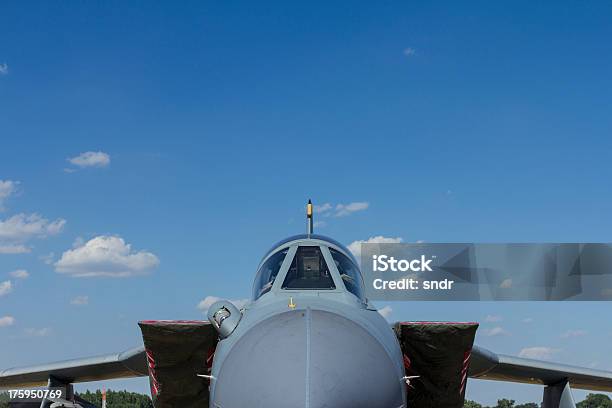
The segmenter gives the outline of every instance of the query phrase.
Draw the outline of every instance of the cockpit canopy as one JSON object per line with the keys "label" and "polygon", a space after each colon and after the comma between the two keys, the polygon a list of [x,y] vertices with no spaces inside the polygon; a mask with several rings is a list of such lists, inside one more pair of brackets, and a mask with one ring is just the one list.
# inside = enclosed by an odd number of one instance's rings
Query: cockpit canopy
{"label": "cockpit canopy", "polygon": [[344,246],[326,237],[313,235],[309,236],[296,236],[280,242],[265,256],[256,276],[253,291],[253,299],[255,300],[272,290],[287,291],[331,291],[346,290],[362,301],[365,301],[363,281],[361,274],[354,258]]}
{"label": "cockpit canopy", "polygon": [[333,279],[322,254],[320,247],[316,246],[298,246],[297,251],[289,268],[285,278],[281,287],[282,289],[327,290],[336,288]]}

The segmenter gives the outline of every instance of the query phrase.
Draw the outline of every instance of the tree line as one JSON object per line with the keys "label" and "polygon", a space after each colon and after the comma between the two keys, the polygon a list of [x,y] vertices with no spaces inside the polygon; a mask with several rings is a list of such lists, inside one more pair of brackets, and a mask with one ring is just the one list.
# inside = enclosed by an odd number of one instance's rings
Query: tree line
{"label": "tree line", "polygon": [[[612,400],[607,395],[601,394],[588,394],[584,400],[576,404],[576,408],[612,408]],[[515,400],[499,399],[496,406],[492,407],[484,406],[474,401],[466,400],[464,404],[464,408],[540,408],[541,404],[534,403],[516,404]]]}
{"label": "tree line", "polygon": [[[153,408],[153,404],[151,398],[147,395],[133,392],[123,391],[114,391],[108,390],[106,393],[107,408]],[[102,394],[100,390],[93,392],[88,390],[83,393],[78,393],[79,397],[99,407],[102,405]]]}
{"label": "tree line", "polygon": [[[153,408],[153,403],[148,395],[132,392],[124,391],[117,391],[107,390],[107,408]],[[514,400],[504,399],[500,399],[494,407],[485,406],[473,401],[465,400],[464,408],[540,408],[540,404],[532,403],[516,404]],[[577,403],[577,408],[612,408],[612,400],[607,396],[603,394],[588,394],[585,400]],[[102,394],[100,390],[93,391],[88,391],[77,394],[82,398],[100,408],[102,404]],[[9,408],[9,398],[7,393],[0,393],[0,408]]]}
{"label": "tree line", "polygon": [[[150,397],[148,395],[132,392],[124,391],[115,391],[109,390],[106,392],[107,408],[153,408],[153,404]],[[98,407],[101,407],[102,403],[102,393],[99,389],[94,392],[88,390],[82,393],[77,393],[79,397],[89,402]],[[0,393],[0,408],[9,408],[9,397],[7,393]]]}

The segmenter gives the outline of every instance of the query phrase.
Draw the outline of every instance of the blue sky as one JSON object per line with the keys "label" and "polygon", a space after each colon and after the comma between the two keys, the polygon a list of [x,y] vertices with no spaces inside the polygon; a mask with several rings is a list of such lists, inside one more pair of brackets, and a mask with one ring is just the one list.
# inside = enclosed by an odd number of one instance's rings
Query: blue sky
{"label": "blue sky", "polygon": [[[118,351],[140,343],[137,320],[202,318],[198,303],[208,295],[237,299],[248,297],[257,261],[275,240],[304,231],[303,206],[309,197],[319,204],[368,203],[367,208],[340,217],[328,216],[319,231],[347,244],[378,235],[431,242],[609,242],[612,228],[612,140],[612,50],[609,2],[536,3],[524,1],[420,4],[415,2],[266,4],[243,2],[119,2],[13,3],[0,5],[0,149],[1,245],[21,253],[0,256],[0,288],[0,320],[0,352],[1,367]],[[390,320],[474,320],[482,323],[478,344],[512,355],[534,346],[553,360],[612,370],[610,303],[406,303],[392,303]],[[498,397],[538,401],[540,388],[473,381],[467,396],[489,404]],[[79,270],[100,273],[100,265],[87,259],[87,245],[111,245],[120,265],[128,265],[129,277],[75,277]],[[146,391],[146,379],[106,384]],[[27,279],[9,275],[16,270],[27,270]],[[73,160],[88,151],[105,153]]]}

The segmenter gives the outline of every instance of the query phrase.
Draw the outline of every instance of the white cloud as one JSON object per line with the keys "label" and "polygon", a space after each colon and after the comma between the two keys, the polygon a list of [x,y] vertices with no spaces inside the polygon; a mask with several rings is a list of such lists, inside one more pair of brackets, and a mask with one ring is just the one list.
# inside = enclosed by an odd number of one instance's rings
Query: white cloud
{"label": "white cloud", "polygon": [[398,237],[394,238],[390,237],[378,236],[368,238],[367,240],[358,240],[353,242],[348,245],[348,249],[352,252],[358,261],[360,259],[361,251],[361,244],[378,243],[401,243],[403,238]]}
{"label": "white cloud", "polygon": [[121,237],[102,235],[92,239],[82,245],[64,252],[59,260],[54,264],[56,272],[76,277],[126,277],[145,274],[159,265],[159,259],[152,253],[144,251],[135,252]]}
{"label": "white cloud", "polygon": [[17,269],[19,270],[15,270],[9,273],[10,276],[16,279],[25,279],[29,277],[29,273],[26,270],[22,269]]}
{"label": "white cloud", "polygon": [[44,337],[49,335],[52,329],[48,328],[42,328],[38,329],[32,328],[27,328],[24,330],[27,335],[33,337]]}
{"label": "white cloud", "polygon": [[504,289],[508,289],[512,288],[513,281],[511,281],[513,280],[509,278],[504,280],[503,280],[499,286],[500,288]]}
{"label": "white cloud", "polygon": [[561,350],[548,347],[536,346],[538,347],[533,347],[523,348],[519,353],[519,357],[538,359],[548,359],[552,357],[556,353]]}
{"label": "white cloud", "polygon": [[42,238],[60,233],[67,222],[63,219],[57,219],[54,221],[50,221],[37,214],[33,214],[27,215],[22,213],[13,216],[3,221],[0,221],[0,243],[4,241],[10,244],[21,243],[32,238]]}
{"label": "white cloud", "polygon": [[[204,313],[207,312],[211,305],[218,301],[225,299],[214,296],[208,296],[201,300],[196,307]],[[232,300],[227,300],[235,305],[238,309],[242,309],[250,300],[248,299],[236,299]]]}
{"label": "white cloud", "polygon": [[583,330],[568,330],[568,331],[562,334],[561,337],[564,338],[570,338],[581,337],[587,335],[587,332]]}
{"label": "white cloud", "polygon": [[72,305],[81,306],[88,305],[89,301],[89,297],[87,296],[78,296],[74,298],[70,301],[71,306]]}
{"label": "white cloud", "polygon": [[325,203],[321,205],[314,205],[314,212],[323,216],[342,217],[350,215],[356,212],[363,211],[370,207],[368,202],[352,202],[347,204],[339,204],[333,205],[330,203]]}
{"label": "white cloud", "polygon": [[75,238],[75,239],[72,245],[72,248],[77,248],[83,246],[85,242],[85,239],[79,236],[80,237]]}
{"label": "white cloud", "polygon": [[40,257],[38,258],[41,259],[45,264],[50,265],[54,262],[55,253],[53,252],[48,253],[50,254],[38,256]]}
{"label": "white cloud", "polygon": [[321,205],[315,205],[314,208],[314,212],[317,214],[324,213],[329,211],[334,207],[329,203],[325,203]]}
{"label": "white cloud", "polygon": [[20,244],[6,244],[4,245],[0,244],[0,254],[20,254],[32,252],[30,248],[24,245]]}
{"label": "white cloud", "polygon": [[345,205],[343,204],[336,204],[334,216],[339,217],[347,216],[359,211],[365,211],[369,206],[369,202],[353,202]]}
{"label": "white cloud", "polygon": [[107,167],[110,163],[110,157],[108,154],[101,151],[93,152],[95,151],[88,151],[74,157],[67,159],[70,163],[76,166],[81,168],[92,167]]}
{"label": "white cloud", "polygon": [[1,282],[0,283],[0,297],[8,294],[12,292],[13,288],[13,285],[11,281],[9,280]]}
{"label": "white cloud", "polygon": [[490,323],[495,322],[499,322],[503,320],[503,319],[501,316],[497,315],[487,315],[485,319],[485,321]]}
{"label": "white cloud", "polygon": [[[64,219],[59,218],[53,221],[47,219],[36,213],[30,214],[21,213],[12,216],[4,220],[0,219],[0,254],[21,254],[31,252],[31,248],[27,245],[27,241],[36,238],[40,239],[49,236],[59,234],[63,229],[66,223]],[[0,211],[4,210],[3,205],[7,198],[15,194],[18,188],[19,182],[8,180],[0,180]]]}
{"label": "white cloud", "polygon": [[5,317],[0,317],[0,327],[5,327],[13,325],[15,321],[14,317],[10,316],[3,316]]}
{"label": "white cloud", "polygon": [[528,318],[524,318],[522,321],[523,323],[527,323],[527,324],[535,322],[534,321],[534,319],[529,317]]}
{"label": "white cloud", "polygon": [[483,332],[484,335],[489,337],[502,336],[508,336],[511,334],[510,333],[501,327],[496,327],[489,329],[485,329]]}
{"label": "white cloud", "polygon": [[392,313],[393,309],[389,306],[386,306],[378,310],[378,313],[382,315],[385,318],[389,318]]}
{"label": "white cloud", "polygon": [[9,71],[8,65],[6,63],[2,63],[1,65],[0,63],[0,75],[7,75]]}
{"label": "white cloud", "polygon": [[17,191],[17,185],[20,183],[15,181],[9,180],[0,180],[0,211],[4,211],[4,201],[7,199]]}
{"label": "white cloud", "polygon": [[410,57],[416,55],[416,50],[414,48],[408,47],[403,50],[403,54],[408,57]]}

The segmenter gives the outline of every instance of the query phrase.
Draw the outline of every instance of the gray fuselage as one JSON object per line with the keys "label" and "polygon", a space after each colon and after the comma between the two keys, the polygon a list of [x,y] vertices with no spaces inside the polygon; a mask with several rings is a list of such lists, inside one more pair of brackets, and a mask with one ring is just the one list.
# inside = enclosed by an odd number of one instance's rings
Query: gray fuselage
{"label": "gray fuselage", "polygon": [[[242,309],[239,319],[235,316],[222,321],[218,327],[225,329],[216,349],[213,362],[210,392],[210,408],[274,408],[278,407],[335,408],[393,408],[406,407],[406,389],[402,353],[395,334],[386,320],[368,303],[363,294],[363,282],[355,259],[347,249],[329,238],[314,235],[293,237],[278,244],[265,256],[260,265],[254,287],[253,300]],[[211,320],[224,302],[211,306]]]}

